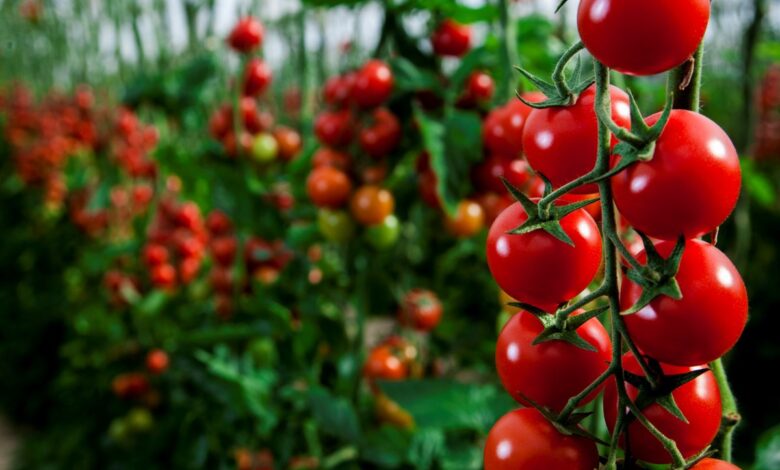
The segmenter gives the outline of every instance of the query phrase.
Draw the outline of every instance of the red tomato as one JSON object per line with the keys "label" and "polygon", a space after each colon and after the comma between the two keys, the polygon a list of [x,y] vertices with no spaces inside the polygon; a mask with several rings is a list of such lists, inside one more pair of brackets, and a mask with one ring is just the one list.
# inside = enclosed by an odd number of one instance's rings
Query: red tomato
{"label": "red tomato", "polygon": [[278,156],[285,161],[289,161],[296,157],[300,153],[302,146],[302,140],[300,134],[296,131],[290,128],[283,126],[279,126],[273,131],[273,135],[278,145]]}
{"label": "red tomato", "polygon": [[393,113],[385,108],[378,108],[372,113],[373,123],[370,127],[362,128],[359,135],[359,139],[361,147],[368,155],[377,158],[384,157],[393,151],[399,142],[401,135],[401,128],[398,120]]}
{"label": "red tomato", "polygon": [[551,424],[544,417],[540,412],[532,408],[525,408],[509,412],[497,421],[491,430],[486,440],[484,452],[484,470],[592,470],[598,467],[599,457],[595,442],[579,436],[567,436],[561,433]]}
{"label": "red tomato", "polygon": [[479,103],[484,103],[490,101],[494,95],[495,85],[493,78],[483,71],[473,71],[466,80],[464,93],[459,100],[459,104],[467,106],[472,106]]}
{"label": "red tomato", "polygon": [[333,147],[339,147],[349,144],[353,136],[353,124],[352,115],[349,110],[344,110],[340,111],[326,111],[319,114],[315,122],[315,133],[319,140],[324,144]]}
{"label": "red tomato", "polygon": [[432,34],[431,39],[432,46],[435,54],[439,56],[450,56],[459,57],[465,54],[471,48],[471,29],[469,26],[460,24],[451,19],[445,19]]}
{"label": "red tomato", "polygon": [[348,103],[352,94],[352,90],[356,77],[355,73],[351,72],[342,76],[335,76],[327,80],[323,88],[323,93],[325,102],[333,106],[343,106]]}
{"label": "red tomato", "polygon": [[426,205],[435,209],[441,208],[442,204],[440,197],[437,191],[437,178],[434,172],[430,169],[421,173],[420,174],[418,180],[418,189],[421,198]]}
{"label": "red tomato", "polygon": [[369,379],[397,380],[401,380],[407,377],[409,373],[407,365],[402,359],[395,355],[392,347],[388,345],[380,345],[371,350],[363,369],[364,376]]}
{"label": "red tomato", "polygon": [[475,185],[480,191],[490,191],[505,195],[508,192],[502,181],[502,178],[506,179],[514,186],[522,190],[531,179],[532,175],[527,163],[522,159],[501,155],[495,154],[488,157],[473,170],[472,175]]}
{"label": "red tomato", "polygon": [[[534,110],[528,117],[522,136],[522,144],[527,160],[533,169],[550,180],[554,187],[559,187],[593,170],[597,160],[598,142],[598,120],[594,111],[595,85],[582,92],[573,106],[555,107]],[[620,127],[630,128],[630,108],[628,95],[617,87],[610,86],[612,118]],[[576,188],[575,193],[594,193],[598,191],[596,183]]]}
{"label": "red tomato", "polygon": [[539,307],[555,305],[573,298],[589,285],[595,276],[601,263],[601,236],[593,219],[582,209],[570,213],[561,220],[562,227],[574,243],[573,247],[557,239],[547,232],[540,230],[520,235],[512,235],[507,233],[522,224],[528,218],[520,203],[515,203],[500,215],[490,229],[487,240],[487,259],[492,275],[503,290],[519,301]]}
{"label": "red tomato", "polygon": [[695,464],[694,466],[690,467],[690,470],[741,470],[737,466],[731,463],[725,461],[712,458],[705,458]]}
{"label": "red tomato", "polygon": [[[523,149],[522,134],[528,118],[533,109],[517,99],[513,99],[503,106],[496,108],[488,114],[483,123],[483,138],[485,147],[493,153],[504,155],[518,159]],[[546,98],[541,92],[523,93],[523,98],[530,102],[540,102]]]}
{"label": "red tomato", "polygon": [[218,140],[222,140],[228,134],[232,131],[233,121],[233,108],[229,105],[226,104],[221,106],[213,112],[209,122],[209,130],[212,137]]}
{"label": "red tomato", "polygon": [[199,257],[189,257],[187,258],[183,258],[179,264],[179,278],[182,284],[188,284],[194,280],[197,276],[199,272],[201,264],[201,261]]}
{"label": "red tomato", "polygon": [[439,323],[443,314],[443,310],[441,302],[434,292],[423,289],[413,289],[407,293],[402,302],[399,314],[399,322],[404,325],[410,326],[421,331],[432,331]]}
{"label": "red tomato", "polygon": [[482,208],[485,215],[485,225],[491,225],[500,214],[516,201],[508,194],[501,194],[490,192],[477,195],[477,201]]}
{"label": "red tomato", "polygon": [[210,246],[215,262],[219,265],[228,266],[232,264],[235,258],[238,243],[236,238],[233,236],[222,236],[211,239]]}
{"label": "red tomato", "polygon": [[167,289],[174,287],[176,284],[176,269],[170,264],[166,263],[151,267],[150,272],[150,277],[153,285],[158,288]]}
{"label": "red tomato", "polygon": [[268,119],[258,110],[257,101],[252,97],[246,96],[241,98],[239,105],[243,123],[245,128],[250,134],[254,135],[264,131],[268,128]]}
{"label": "red tomato", "polygon": [[[651,237],[668,240],[677,239],[681,234],[688,238],[695,238],[712,231],[725,221],[736,205],[741,185],[741,173],[737,151],[728,136],[720,127],[705,116],[687,110],[673,110],[668,123],[656,144],[655,153],[650,161],[637,163],[611,178],[616,206],[629,224]],[[661,114],[656,114],[646,119],[649,124],[656,123]]]}
{"label": "red tomato", "polygon": [[319,207],[324,207],[337,208],[342,206],[347,202],[352,189],[352,185],[347,175],[338,169],[326,166],[322,166],[312,170],[307,180],[307,194],[314,204]]}
{"label": "red tomato", "polygon": [[271,69],[264,61],[258,58],[253,58],[247,63],[244,75],[243,93],[247,96],[256,96],[264,93],[271,82],[273,77]]}
{"label": "red tomato", "polygon": [[[672,395],[677,405],[688,421],[688,424],[677,418],[657,404],[652,404],[641,411],[662,433],[676,442],[679,450],[686,459],[693,456],[710,444],[717,434],[721,421],[721,397],[714,375],[709,370],[695,379],[674,390]],[[652,436],[639,421],[633,420],[628,426],[627,433],[632,456],[651,463],[664,464],[671,463],[671,458],[661,443]],[[618,410],[618,399],[615,381],[612,379],[607,382],[603,398],[605,419],[610,430],[614,429]],[[635,357],[627,353],[623,358],[623,366],[626,371],[642,376],[642,370]],[[663,372],[668,375],[681,374],[695,370],[701,367],[679,367],[662,364]],[[630,399],[635,400],[639,391],[629,384],[626,385]],[[624,437],[621,437],[621,445],[625,445]]]}
{"label": "red tomato", "polygon": [[481,231],[485,224],[485,215],[481,205],[472,200],[466,199],[459,203],[454,217],[446,216],[445,225],[449,232],[459,238],[466,238],[474,236]]}
{"label": "red tomato", "polygon": [[363,108],[371,108],[379,105],[385,102],[391,95],[394,83],[394,78],[391,70],[385,62],[374,59],[367,61],[357,73],[354,84],[351,90],[351,96],[356,104]]}
{"label": "red tomato", "polygon": [[314,154],[312,158],[312,167],[317,168],[323,166],[328,166],[336,168],[343,171],[347,171],[351,165],[351,159],[349,155],[343,152],[326,147],[320,147]]}
{"label": "red tomato", "polygon": [[261,45],[264,34],[264,30],[262,24],[256,19],[252,17],[240,18],[236,24],[228,37],[228,43],[230,47],[239,52],[245,53],[257,48]]}
{"label": "red tomato", "polygon": [[233,289],[233,277],[230,269],[222,266],[215,266],[211,271],[209,280],[211,285],[216,293],[225,294],[230,294]]}
{"label": "red tomato", "polygon": [[144,249],[143,254],[144,261],[147,266],[156,266],[167,262],[169,258],[168,250],[165,246],[158,244],[152,243],[147,245]]}
{"label": "red tomato", "polygon": [[169,365],[169,358],[167,353],[161,349],[154,349],[149,351],[146,357],[146,366],[148,371],[152,374],[158,375],[166,371]]}
{"label": "red tomato", "polygon": [[[528,312],[522,311],[510,318],[498,338],[495,357],[497,370],[505,389],[520,403],[526,406],[531,406],[523,397],[558,412],[564,408],[570,398],[582,391],[606,370],[611,360],[612,349],[608,333],[597,319],[592,318],[576,331],[580,337],[596,348],[595,353],[563,341],[550,341],[534,345],[533,341],[544,330],[540,320]],[[602,386],[584,399],[581,404],[591,402],[601,391]],[[556,375],[566,380],[555,380],[550,375],[552,369]]]}
{"label": "red tomato", "polygon": [[395,204],[393,196],[391,192],[385,189],[371,185],[364,185],[355,192],[350,201],[350,209],[353,216],[357,221],[363,225],[370,226],[379,224],[383,222],[385,218],[393,213]]}
{"label": "red tomato", "polygon": [[229,233],[232,229],[232,223],[229,217],[223,212],[219,210],[213,210],[208,216],[206,220],[206,226],[208,231],[213,235],[220,235]]}
{"label": "red tomato", "polygon": [[[682,299],[675,300],[666,296],[660,296],[638,312],[625,318],[627,328],[636,345],[646,354],[660,361],[674,365],[687,366],[708,363],[720,357],[733,347],[744,329],[747,319],[748,302],[746,288],[737,270],[728,258],[714,246],[699,240],[688,240],[686,245],[676,278],[683,295]],[[629,309],[641,296],[641,287],[626,278],[621,290],[621,310]],[[656,246],[661,256],[668,256],[674,248],[675,242],[661,242]],[[646,255],[643,251],[638,257],[640,262],[645,263]]]}
{"label": "red tomato", "polygon": [[587,49],[594,57],[605,65],[622,73],[634,75],[651,75],[666,71],[684,62],[694,53],[704,36],[709,21],[710,9],[710,0],[689,0],[682,2],[675,0],[661,0],[650,3],[642,0],[616,1],[582,0],[579,5],[577,22],[580,36]]}

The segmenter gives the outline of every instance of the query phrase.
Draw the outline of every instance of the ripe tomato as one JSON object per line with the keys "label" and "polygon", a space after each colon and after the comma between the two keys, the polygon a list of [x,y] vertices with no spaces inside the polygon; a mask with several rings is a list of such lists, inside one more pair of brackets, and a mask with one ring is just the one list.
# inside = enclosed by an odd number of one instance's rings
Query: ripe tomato
{"label": "ripe tomato", "polygon": [[519,189],[523,189],[531,179],[532,175],[527,163],[523,159],[496,154],[490,156],[472,170],[472,178],[477,189],[481,191],[490,191],[501,194],[507,194],[508,192],[502,181],[502,177]]}
{"label": "ripe tomato", "polygon": [[460,238],[468,238],[477,234],[484,227],[485,221],[485,215],[482,207],[477,202],[467,199],[459,203],[454,217],[447,216],[445,220],[445,226],[450,233]]}
{"label": "ripe tomato", "polygon": [[209,123],[209,130],[211,135],[214,139],[221,140],[229,133],[232,131],[233,119],[233,108],[228,104],[221,106],[212,113]]}
{"label": "ripe tomato", "polygon": [[144,261],[147,266],[155,266],[168,262],[169,256],[168,249],[164,246],[156,243],[152,243],[147,245],[144,249],[143,253]]}
{"label": "ripe tomato", "polygon": [[264,30],[262,24],[256,19],[250,16],[239,19],[228,37],[228,43],[230,47],[239,52],[245,53],[257,48],[261,45],[264,34]]}
{"label": "ripe tomato", "polygon": [[443,313],[443,308],[441,302],[435,293],[431,291],[423,289],[413,289],[407,293],[402,301],[399,313],[399,323],[406,326],[410,326],[420,331],[432,331],[439,323]]}
{"label": "ripe tomato", "polygon": [[[594,108],[596,90],[594,85],[582,92],[573,106],[555,107],[534,110],[528,117],[522,136],[522,144],[527,160],[533,169],[550,180],[554,187],[559,187],[591,171],[596,164],[598,147],[598,121]],[[628,94],[616,87],[610,86],[612,117],[616,124],[625,128],[630,128],[630,108]],[[594,193],[598,191],[596,183],[576,188],[575,193]]]}
{"label": "ripe tomato", "polygon": [[432,34],[431,39],[431,43],[435,54],[439,56],[450,56],[459,57],[465,54],[471,48],[471,29],[469,26],[460,24],[451,19],[445,19]]}
{"label": "ripe tomato", "polygon": [[580,36],[587,49],[594,57],[605,65],[622,73],[634,75],[650,75],[664,72],[686,61],[694,52],[703,39],[709,21],[710,5],[709,0],[692,0],[681,2],[674,0],[662,0],[649,3],[641,0],[619,1],[583,0],[579,5],[577,22]]}
{"label": "ripe tomato", "polygon": [[267,163],[274,160],[277,156],[279,152],[279,147],[277,141],[272,134],[262,133],[254,137],[252,144],[252,150],[251,154],[254,160],[259,163]]}
{"label": "ripe tomato", "polygon": [[221,266],[214,266],[211,271],[209,279],[211,285],[216,293],[223,294],[230,294],[233,290],[233,277],[230,268]]}
{"label": "ripe tomato", "polygon": [[352,72],[341,76],[335,76],[328,79],[323,88],[323,93],[325,102],[333,106],[343,106],[348,103],[352,94],[352,90],[356,77],[356,73]]}
{"label": "ripe tomato", "polygon": [[219,210],[214,210],[208,214],[206,221],[206,226],[208,231],[213,235],[221,235],[229,233],[232,229],[232,223],[229,217],[223,212]]}
{"label": "ripe tomato", "polygon": [[349,110],[344,110],[340,111],[325,111],[319,114],[315,122],[315,133],[319,140],[324,144],[333,147],[339,147],[349,144],[353,136],[353,126],[352,115]]}
{"label": "ripe tomato", "polygon": [[479,195],[476,200],[482,208],[485,215],[485,225],[491,225],[500,214],[516,201],[508,194],[500,194],[491,192],[487,192]]}
{"label": "ripe tomato", "polygon": [[[625,316],[626,326],[636,345],[646,354],[660,361],[673,365],[688,366],[708,363],[720,357],[735,345],[746,324],[748,305],[746,288],[738,272],[727,256],[711,244],[698,240],[688,240],[686,245],[676,278],[683,296],[679,301],[665,296],[660,296],[634,315]],[[621,290],[621,306],[623,310],[630,308],[641,296],[641,287],[626,278]],[[661,242],[656,246],[661,256],[668,256],[674,248],[675,242]],[[643,251],[638,258],[640,262],[645,262],[646,255]]]}
{"label": "ripe tomato", "polygon": [[318,212],[318,226],[321,233],[327,240],[338,243],[347,241],[353,236],[355,228],[353,222],[348,213],[344,211],[334,211],[321,208]]}
{"label": "ripe tomato", "polygon": [[243,92],[245,96],[257,96],[263,94],[272,81],[272,72],[270,67],[262,60],[258,58],[253,58],[247,63],[244,75]]}
{"label": "ripe tomato", "polygon": [[317,168],[323,166],[333,167],[343,171],[349,170],[351,163],[351,157],[346,153],[326,147],[320,147],[314,154],[312,158],[312,167]]}
{"label": "ripe tomato", "polygon": [[343,172],[335,168],[326,166],[322,166],[312,170],[307,180],[307,194],[314,204],[319,207],[324,207],[337,208],[343,206],[349,198],[350,193],[352,189],[352,185],[347,175]]}
{"label": "ripe tomato", "polygon": [[442,207],[442,203],[439,195],[437,191],[437,178],[435,173],[431,169],[420,173],[418,180],[418,191],[423,202],[431,208],[438,209]]}
{"label": "ripe tomato", "polygon": [[542,308],[570,300],[586,288],[596,275],[601,262],[601,236],[593,219],[582,209],[570,213],[560,221],[563,229],[575,244],[571,246],[542,230],[520,235],[512,235],[507,233],[522,224],[528,218],[520,203],[515,203],[502,213],[490,228],[487,241],[487,259],[492,275],[503,290],[519,301]]}
{"label": "ripe tomato", "polygon": [[387,166],[385,162],[381,162],[381,163],[369,166],[364,167],[361,171],[360,178],[362,183],[370,185],[377,185],[381,183],[386,179],[387,175]]}
{"label": "ripe tomato", "polygon": [[284,161],[290,161],[300,153],[302,146],[302,140],[300,134],[296,131],[290,128],[283,126],[279,126],[273,131],[273,135],[278,145],[278,156]]}
{"label": "ripe tomato", "polygon": [[363,225],[369,226],[379,224],[383,222],[385,218],[392,214],[394,209],[394,199],[392,193],[385,189],[376,186],[366,185],[358,189],[351,198],[350,205],[350,209],[353,216],[357,221]]}
{"label": "ripe tomato", "polygon": [[[523,148],[522,136],[527,120],[533,109],[517,99],[513,99],[503,106],[496,108],[488,114],[483,123],[483,139],[485,146],[490,152],[515,158],[519,158]],[[541,92],[523,93],[523,98],[531,102],[540,102],[546,98]]]}
{"label": "ripe tomato", "polygon": [[[688,458],[698,453],[711,443],[719,430],[721,419],[721,397],[714,375],[709,370],[695,379],[674,390],[672,395],[677,405],[688,421],[688,424],[677,418],[657,404],[652,404],[641,411],[664,435],[674,440],[683,456]],[[629,446],[634,457],[651,463],[664,464],[671,463],[671,458],[661,443],[657,440],[637,421],[633,419],[628,426]],[[607,383],[603,397],[605,419],[610,430],[614,430],[618,409],[618,397],[614,379],[610,379]],[[642,375],[642,370],[635,357],[627,353],[623,358],[623,366],[625,370],[637,375]],[[679,367],[662,364],[663,372],[668,375],[681,374],[695,370],[701,367]],[[626,386],[630,399],[635,400],[639,390],[627,383]],[[621,445],[625,445],[624,437],[621,437]]]}
{"label": "ripe tomato", "polygon": [[400,224],[397,217],[391,213],[382,223],[367,228],[366,235],[369,244],[375,248],[381,250],[391,247],[397,242],[400,232]]}
{"label": "ripe tomato", "polygon": [[471,73],[467,81],[466,88],[466,94],[471,98],[477,102],[484,102],[492,99],[495,89],[495,84],[492,77],[486,73],[481,71],[476,71]]}
{"label": "ripe tomato", "polygon": [[355,80],[351,90],[351,96],[356,104],[363,108],[371,108],[379,105],[385,102],[391,95],[394,83],[394,78],[391,70],[387,64],[380,60],[373,59],[366,62],[361,69],[357,72]]}
{"label": "ripe tomato", "polygon": [[166,371],[169,365],[169,358],[167,353],[161,349],[154,349],[149,351],[146,357],[146,367],[149,372],[156,375],[160,374]]}
{"label": "ripe tomato", "polygon": [[210,247],[215,261],[218,265],[227,266],[231,265],[234,261],[237,249],[237,239],[233,236],[220,236],[211,239],[210,243]]}
{"label": "ripe tomato", "polygon": [[[522,310],[510,319],[498,337],[495,357],[497,370],[505,389],[520,403],[526,406],[531,405],[524,397],[542,406],[548,407],[555,411],[561,411],[570,399],[588,386],[606,370],[611,359],[612,348],[608,333],[597,319],[591,319],[578,329],[577,334],[597,349],[595,353],[563,341],[550,341],[534,345],[533,342],[543,330],[542,322],[533,315]],[[601,391],[602,386],[584,399],[581,404],[591,402]],[[556,380],[549,374],[554,370],[557,377],[565,377],[565,380]]]}
{"label": "ripe tomato", "polygon": [[376,158],[380,158],[389,154],[397,145],[401,136],[401,127],[399,122],[395,115],[385,108],[378,108],[372,113],[373,123],[371,126],[362,128],[359,135],[359,139],[361,147],[368,155]]}
{"label": "ripe tomato", "polygon": [[[677,239],[681,234],[688,238],[695,238],[712,231],[725,221],[736,205],[741,185],[741,173],[737,151],[726,133],[716,124],[705,116],[687,110],[673,110],[666,126],[656,144],[655,153],[650,161],[636,163],[612,178],[612,186],[617,207],[628,223],[651,237],[669,240]],[[655,114],[647,119],[648,124],[656,123],[661,114]]]}
{"label": "ripe tomato", "polygon": [[169,289],[175,287],[176,283],[176,269],[170,264],[166,263],[150,267],[150,276],[152,284],[156,287],[164,289]]}
{"label": "ripe tomato", "polygon": [[538,411],[532,408],[525,408],[511,411],[498,420],[491,430],[486,440],[484,452],[484,470],[592,470],[598,467],[599,456],[595,442],[579,436],[567,436],[561,433]]}
{"label": "ripe tomato", "polygon": [[705,458],[695,464],[694,466],[690,467],[690,470],[741,470],[737,466],[731,463],[722,460],[711,458]]}
{"label": "ripe tomato", "polygon": [[364,366],[363,371],[364,376],[370,380],[376,379],[393,380],[401,380],[407,377],[409,373],[407,364],[398,357],[394,352],[392,347],[388,345],[379,345],[371,350]]}

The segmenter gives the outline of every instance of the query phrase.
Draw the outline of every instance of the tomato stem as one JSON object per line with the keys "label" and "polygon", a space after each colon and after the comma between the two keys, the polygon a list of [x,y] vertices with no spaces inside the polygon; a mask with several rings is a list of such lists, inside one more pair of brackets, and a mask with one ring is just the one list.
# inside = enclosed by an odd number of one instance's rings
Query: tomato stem
{"label": "tomato stem", "polygon": [[552,74],[552,80],[562,98],[568,96],[570,100],[570,104],[573,104],[576,98],[566,82],[565,71],[567,65],[580,51],[584,49],[584,44],[580,41],[579,41],[565,51],[556,65]]}
{"label": "tomato stem", "polygon": [[734,431],[741,419],[741,417],[738,412],[736,401],[730,386],[722,360],[720,358],[710,364],[710,367],[716,379],[721,394],[722,410],[722,419],[721,428],[719,432],[720,439],[718,445],[720,452],[720,456],[723,460],[732,461],[732,440]]}
{"label": "tomato stem", "polygon": [[513,84],[512,75],[513,66],[516,62],[516,43],[515,30],[510,13],[510,9],[508,0],[497,0],[497,7],[499,11],[499,16],[501,52],[506,72],[501,77],[501,81],[496,98],[502,103],[512,98],[515,92],[515,88]]}

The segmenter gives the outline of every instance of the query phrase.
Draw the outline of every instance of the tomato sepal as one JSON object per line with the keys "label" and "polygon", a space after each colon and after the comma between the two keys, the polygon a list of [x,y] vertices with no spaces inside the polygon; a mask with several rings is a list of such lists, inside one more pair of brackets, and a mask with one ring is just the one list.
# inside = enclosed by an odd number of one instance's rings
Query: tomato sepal
{"label": "tomato sepal", "polygon": [[520,392],[517,392],[519,396],[532,407],[538,411],[557,431],[566,436],[579,436],[593,441],[603,445],[609,445],[609,444],[580,426],[581,422],[593,414],[593,412],[574,412],[562,418],[548,408],[540,405]]}
{"label": "tomato sepal", "polygon": [[681,236],[678,240],[669,258],[665,259],[658,253],[651,239],[641,232],[637,231],[643,242],[647,256],[647,263],[641,270],[631,269],[626,273],[630,280],[642,287],[642,293],[633,306],[619,314],[624,316],[635,314],[644,308],[658,296],[665,295],[675,300],[680,300],[683,296],[679,285],[675,277],[679,269],[685,245],[685,238]]}
{"label": "tomato sepal", "polygon": [[551,314],[531,305],[520,302],[510,302],[508,306],[519,308],[528,312],[535,316],[542,324],[543,328],[542,332],[533,340],[532,345],[537,345],[545,342],[554,341],[563,341],[586,351],[597,352],[597,350],[594,346],[583,339],[576,331],[589,320],[600,315],[608,310],[608,306],[600,307],[580,314],[575,316],[562,316],[558,314]]}
{"label": "tomato sepal", "polygon": [[[627,371],[623,372],[624,380],[638,389],[639,393],[635,401],[637,408],[641,410],[653,404],[657,404],[678,419],[687,424],[690,423],[676,403],[673,397],[672,392],[685,384],[694,380],[701,375],[709,371],[711,369],[704,368],[681,374],[669,375],[665,375],[660,371],[660,367],[656,362],[654,367],[660,375],[657,382],[654,387],[647,378]],[[651,365],[655,361],[650,361]]]}
{"label": "tomato sepal", "polygon": [[595,76],[592,72],[591,67],[586,66],[584,61],[578,55],[575,69],[567,79],[563,71],[567,62],[583,48],[579,42],[563,55],[556,67],[557,74],[553,74],[554,83],[548,82],[517,65],[515,69],[535,85],[548,99],[540,102],[532,102],[525,99],[521,94],[517,92],[517,98],[528,106],[537,109],[569,106],[575,104],[579,95],[595,82]]}

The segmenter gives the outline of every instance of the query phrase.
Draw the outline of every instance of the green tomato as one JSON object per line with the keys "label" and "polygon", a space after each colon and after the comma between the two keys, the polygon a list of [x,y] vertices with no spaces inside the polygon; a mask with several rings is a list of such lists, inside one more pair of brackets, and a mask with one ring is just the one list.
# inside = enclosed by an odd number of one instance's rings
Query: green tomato
{"label": "green tomato", "polygon": [[370,245],[377,249],[386,249],[392,247],[398,240],[400,232],[400,224],[398,219],[395,215],[391,214],[384,219],[380,224],[369,227],[366,231],[366,236]]}
{"label": "green tomato", "polygon": [[272,367],[276,363],[277,357],[277,351],[274,342],[269,338],[260,338],[252,341],[248,347],[248,351],[256,364],[261,367]]}
{"label": "green tomato", "polygon": [[151,413],[145,408],[139,408],[131,409],[126,418],[127,424],[132,432],[144,432],[150,430],[154,423],[154,419]]}
{"label": "green tomato", "polygon": [[108,432],[110,438],[114,441],[122,443],[126,442],[130,435],[130,429],[128,424],[125,419],[121,418],[117,418],[111,421]]}
{"label": "green tomato", "polygon": [[262,133],[255,137],[252,143],[252,155],[255,161],[262,163],[267,163],[272,161],[277,157],[278,151],[278,143],[272,134]]}
{"label": "green tomato", "polygon": [[319,209],[318,214],[318,224],[321,234],[328,240],[334,242],[344,242],[350,240],[354,234],[355,227],[351,217],[346,211],[340,210]]}

